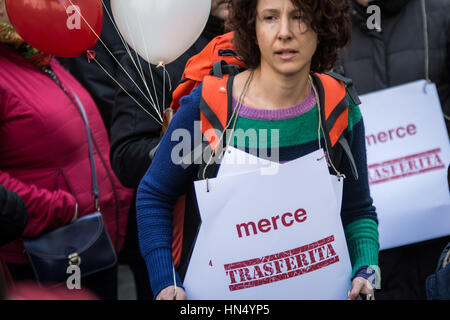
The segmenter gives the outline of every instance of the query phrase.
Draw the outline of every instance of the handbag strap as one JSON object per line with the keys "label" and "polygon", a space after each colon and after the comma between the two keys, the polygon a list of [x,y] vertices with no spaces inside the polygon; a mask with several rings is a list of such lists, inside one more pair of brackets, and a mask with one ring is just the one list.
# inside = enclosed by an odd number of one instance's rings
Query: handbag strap
{"label": "handbag strap", "polygon": [[54,82],[61,88],[71,101],[74,106],[78,107],[83,120],[87,131],[88,145],[90,160],[91,169],[92,175],[92,191],[94,202],[95,211],[100,212],[99,201],[99,190],[96,169],[93,150],[91,133],[88,120],[86,114],[85,110],[81,101],[74,91],[72,89],[72,95],[69,93],[51,68],[48,68],[43,71],[51,77]]}
{"label": "handbag strap", "polygon": [[100,212],[99,203],[99,190],[97,176],[95,163],[93,150],[92,143],[92,138],[88,120],[86,114],[85,110],[81,101],[74,91],[71,91],[74,97],[80,110],[87,132],[88,141],[88,145],[92,175],[92,179],[93,193],[95,209]]}

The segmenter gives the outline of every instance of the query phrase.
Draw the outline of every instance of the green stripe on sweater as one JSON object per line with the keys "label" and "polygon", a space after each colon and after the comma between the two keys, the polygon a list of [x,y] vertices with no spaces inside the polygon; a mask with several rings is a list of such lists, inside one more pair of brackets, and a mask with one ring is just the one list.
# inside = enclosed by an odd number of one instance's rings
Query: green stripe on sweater
{"label": "green stripe on sweater", "polygon": [[[307,143],[318,139],[318,126],[319,120],[317,104],[309,111],[296,117],[288,119],[267,121],[246,118],[239,116],[236,123],[234,139],[231,144],[237,147],[255,149],[261,146],[265,148],[272,148],[272,143],[277,147],[287,147]],[[348,126],[348,130],[352,130],[353,126],[361,120],[362,116],[359,107],[353,103],[352,99],[349,97],[350,104],[349,109]],[[324,136],[321,132],[320,137]],[[279,144],[275,143],[278,139]]]}

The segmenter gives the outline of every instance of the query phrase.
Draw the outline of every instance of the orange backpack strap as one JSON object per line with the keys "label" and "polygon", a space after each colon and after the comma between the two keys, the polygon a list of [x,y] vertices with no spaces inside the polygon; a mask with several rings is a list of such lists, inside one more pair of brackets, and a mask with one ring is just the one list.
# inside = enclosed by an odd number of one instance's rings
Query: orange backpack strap
{"label": "orange backpack strap", "polygon": [[202,81],[204,76],[214,74],[222,77],[222,72],[227,73],[235,73],[238,68],[245,68],[245,66],[241,59],[234,50],[232,40],[234,36],[233,32],[230,32],[216,37],[212,40],[197,54],[191,57],[186,64],[182,77],[182,79],[173,93],[173,99],[170,107],[175,111],[177,111],[179,107],[179,102],[182,97],[189,94],[193,88],[197,87],[200,82]]}
{"label": "orange backpack strap", "polygon": [[346,89],[344,83],[326,74],[315,74],[321,82],[318,85],[319,96],[321,101],[321,108],[323,119],[323,125],[326,133],[328,133],[331,147],[333,148],[348,125],[348,114],[349,102],[346,93]]}
{"label": "orange backpack strap", "polygon": [[231,97],[228,93],[232,84],[229,75],[225,75],[221,78],[213,76],[205,76],[202,83],[202,95],[199,107],[200,111],[201,130],[208,142],[214,152],[217,152],[220,146],[220,136],[225,129],[231,113]]}
{"label": "orange backpack strap", "polygon": [[360,102],[352,86],[351,80],[333,73],[321,74],[312,74],[319,95],[320,103],[321,119],[324,130],[324,138],[330,158],[336,166],[340,166],[343,154],[345,154],[349,162],[354,178],[358,180],[358,174],[355,162],[349,146],[344,134],[345,131],[348,127],[349,105],[348,93],[355,104],[359,104]]}

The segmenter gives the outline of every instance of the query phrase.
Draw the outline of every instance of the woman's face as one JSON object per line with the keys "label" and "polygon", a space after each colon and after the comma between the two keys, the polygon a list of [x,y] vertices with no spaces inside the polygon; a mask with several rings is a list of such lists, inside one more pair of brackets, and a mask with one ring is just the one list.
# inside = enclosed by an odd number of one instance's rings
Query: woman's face
{"label": "woman's face", "polygon": [[287,76],[296,74],[302,71],[309,71],[312,58],[316,50],[318,41],[317,35],[308,25],[305,21],[301,13],[290,0],[258,0],[257,8],[256,27],[256,33],[257,41],[261,54],[261,68],[268,67],[277,73]]}

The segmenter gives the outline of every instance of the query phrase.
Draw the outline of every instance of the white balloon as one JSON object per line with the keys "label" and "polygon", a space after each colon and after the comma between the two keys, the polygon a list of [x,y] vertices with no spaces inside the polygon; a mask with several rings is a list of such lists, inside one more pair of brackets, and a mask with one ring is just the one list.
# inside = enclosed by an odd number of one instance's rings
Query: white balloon
{"label": "white balloon", "polygon": [[185,52],[198,38],[206,25],[211,9],[211,0],[111,0],[111,7],[115,21],[120,32],[128,44],[145,60],[155,65],[162,64],[167,64],[175,60]]}

